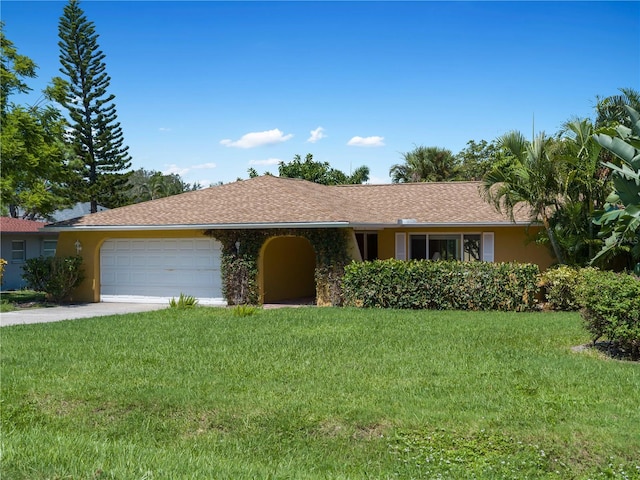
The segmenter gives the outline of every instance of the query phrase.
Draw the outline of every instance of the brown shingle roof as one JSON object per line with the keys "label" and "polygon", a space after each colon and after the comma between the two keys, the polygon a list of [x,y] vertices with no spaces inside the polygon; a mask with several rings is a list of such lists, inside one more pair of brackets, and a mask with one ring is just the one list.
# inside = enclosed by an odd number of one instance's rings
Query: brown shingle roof
{"label": "brown shingle roof", "polygon": [[47,224],[46,222],[42,222],[30,220],[20,219],[9,217],[0,217],[0,232],[5,233],[36,233]]}
{"label": "brown shingle roof", "polygon": [[[97,227],[240,226],[267,224],[304,224],[344,222],[350,224],[396,224],[399,219],[414,219],[417,223],[454,224],[511,224],[509,220],[480,198],[478,182],[459,182],[371,185],[325,186],[298,179],[264,176],[92,214],[72,221],[59,223],[53,226]],[[517,221],[528,221],[521,214]]]}
{"label": "brown shingle roof", "polygon": [[[347,195],[351,200],[368,206],[367,215],[357,221],[388,224],[397,223],[398,219],[410,219],[423,224],[480,224],[511,223],[506,216],[496,211],[494,207],[483,199],[480,193],[481,182],[423,182],[417,183],[371,185],[346,185],[335,187],[347,191]],[[525,223],[530,220],[525,211],[516,212],[516,221]]]}

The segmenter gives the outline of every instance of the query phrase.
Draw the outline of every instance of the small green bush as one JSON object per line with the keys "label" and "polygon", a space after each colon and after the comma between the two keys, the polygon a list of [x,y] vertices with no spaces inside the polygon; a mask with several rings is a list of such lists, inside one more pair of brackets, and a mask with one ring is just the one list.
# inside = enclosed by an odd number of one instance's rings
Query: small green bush
{"label": "small green bush", "polygon": [[543,288],[545,300],[549,308],[555,310],[563,310],[570,311],[579,309],[580,305],[576,297],[576,290],[578,286],[580,278],[580,270],[573,267],[565,266],[560,266],[547,270],[541,276],[539,285]]}
{"label": "small green bush", "polygon": [[23,268],[23,278],[27,284],[27,288],[40,292],[46,293],[48,299],[57,303],[69,298],[71,293],[84,279],[84,275],[81,267],[82,261],[82,256],[58,257],[42,257],[27,259]]}
{"label": "small green bush", "polygon": [[582,308],[581,312],[587,329],[591,334],[594,343],[601,338],[605,338],[614,344],[626,354],[635,359],[640,358],[640,279],[634,275],[588,268],[581,271],[579,286],[577,290],[577,296]]}
{"label": "small green bush", "polygon": [[446,309],[522,311],[532,309],[536,302],[538,266],[530,264],[446,261],[433,262],[428,260],[402,261],[392,259],[367,262],[354,262],[346,267],[343,282],[345,305],[364,307],[448,310]]}
{"label": "small green bush", "polygon": [[244,317],[252,316],[258,313],[259,308],[257,306],[249,305],[235,305],[232,310],[233,310],[233,316]]}
{"label": "small green bush", "polygon": [[7,265],[7,261],[2,258],[0,258],[0,286],[3,282],[3,278],[5,266]]}
{"label": "small green bush", "polygon": [[180,308],[178,309],[194,308],[198,304],[198,300],[193,296],[185,295],[184,293],[180,293],[179,299],[173,298],[169,301],[170,308]]}

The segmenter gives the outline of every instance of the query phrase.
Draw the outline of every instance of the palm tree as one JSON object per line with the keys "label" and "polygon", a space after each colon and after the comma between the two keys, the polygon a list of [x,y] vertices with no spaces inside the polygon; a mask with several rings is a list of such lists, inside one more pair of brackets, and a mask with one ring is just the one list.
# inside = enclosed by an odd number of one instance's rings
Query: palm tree
{"label": "palm tree", "polygon": [[600,127],[613,126],[621,124],[631,127],[630,120],[625,105],[630,107],[636,111],[640,111],[640,92],[631,88],[620,88],[621,95],[615,95],[603,98],[597,97],[596,111],[597,115],[596,122],[596,127]]}
{"label": "palm tree", "polygon": [[529,143],[522,134],[514,131],[506,134],[498,139],[498,145],[511,157],[508,164],[498,164],[484,176],[482,190],[486,200],[492,203],[499,212],[506,212],[513,221],[516,208],[529,207],[532,222],[538,221],[542,222],[558,262],[564,264],[564,255],[555,237],[551,222],[552,216],[559,208],[562,185],[559,165],[552,156],[553,140],[542,133]]}
{"label": "palm tree", "polygon": [[437,147],[431,147],[417,146],[412,151],[402,154],[405,162],[401,164],[396,164],[391,167],[389,172],[393,183],[424,182],[435,182],[452,180],[456,174],[457,168],[457,163],[456,159],[450,150]]}
{"label": "palm tree", "polygon": [[568,257],[572,257],[571,263],[587,263],[595,254],[594,245],[602,242],[597,239],[597,229],[592,221],[595,211],[602,208],[608,193],[610,169],[603,167],[600,161],[602,147],[593,139],[594,129],[592,122],[587,119],[575,119],[565,123],[562,130],[557,159],[561,162],[562,172],[562,187],[563,203],[556,216],[556,226],[557,238],[564,246]]}

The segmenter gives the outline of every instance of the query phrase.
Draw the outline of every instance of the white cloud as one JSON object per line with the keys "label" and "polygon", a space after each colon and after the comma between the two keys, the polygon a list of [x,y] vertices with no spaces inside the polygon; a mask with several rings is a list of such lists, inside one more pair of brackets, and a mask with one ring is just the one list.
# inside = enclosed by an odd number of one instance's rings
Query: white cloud
{"label": "white cloud", "polygon": [[293,137],[293,134],[285,134],[278,129],[271,130],[260,132],[253,132],[243,135],[239,140],[233,141],[229,139],[223,139],[220,144],[230,147],[245,148],[245,149],[258,147],[273,144],[285,142]]}
{"label": "white cloud", "polygon": [[281,161],[280,159],[274,158],[268,158],[270,159],[260,160],[252,160],[248,163],[251,165],[265,166],[278,165]]}
{"label": "white cloud", "polygon": [[212,163],[207,163],[194,165],[186,167],[179,166],[175,164],[166,164],[163,173],[165,175],[176,174],[183,177],[193,170],[211,169],[216,168],[217,164],[210,162]]}
{"label": "white cloud", "polygon": [[208,179],[201,179],[191,182],[192,187],[194,184],[199,184],[202,189],[205,188],[210,188],[208,187],[213,186],[214,182],[212,180]]}
{"label": "white cloud", "polygon": [[384,137],[379,136],[375,136],[365,137],[356,136],[351,138],[347,144],[348,146],[371,147],[379,147],[384,146]]}
{"label": "white cloud", "polygon": [[314,130],[310,131],[311,136],[307,139],[307,142],[314,143],[315,143],[319,140],[326,137],[323,127],[319,127]]}
{"label": "white cloud", "polygon": [[192,166],[191,168],[194,169],[211,169],[216,168],[217,165],[215,163],[211,162],[208,163],[200,164]]}
{"label": "white cloud", "polygon": [[391,181],[390,177],[386,177],[370,176],[368,181],[365,183],[370,184],[387,184],[391,183]]}
{"label": "white cloud", "polygon": [[161,132],[170,132],[171,130],[171,128],[165,127],[160,127],[158,130]]}
{"label": "white cloud", "polygon": [[188,168],[180,167],[175,164],[167,164],[169,165],[165,165],[165,170],[161,173],[165,174],[163,175],[176,174],[182,177],[183,176],[187,174],[191,169],[192,168]]}

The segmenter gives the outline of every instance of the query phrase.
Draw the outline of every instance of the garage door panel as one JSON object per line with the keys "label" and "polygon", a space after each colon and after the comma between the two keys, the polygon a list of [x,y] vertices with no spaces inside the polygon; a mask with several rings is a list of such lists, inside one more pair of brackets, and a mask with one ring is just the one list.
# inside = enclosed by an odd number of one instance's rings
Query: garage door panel
{"label": "garage door panel", "polygon": [[142,268],[146,267],[146,262],[147,264],[146,258],[142,255],[138,256],[135,256],[131,257],[130,261],[130,265],[138,268]]}
{"label": "garage door panel", "polygon": [[115,272],[111,271],[104,272],[104,270],[102,276],[102,281],[103,283],[114,284],[116,281],[116,277]]}
{"label": "garage door panel", "polygon": [[101,248],[101,295],[115,301],[112,297],[122,296],[128,298],[171,298],[183,293],[202,299],[216,301],[207,303],[223,303],[220,270],[220,245],[214,239],[196,239],[115,239],[106,241]]}
{"label": "garage door panel", "polygon": [[115,274],[115,280],[117,285],[115,286],[122,285],[128,285],[132,283],[133,277],[134,272],[124,271],[116,271]]}
{"label": "garage door panel", "polygon": [[132,257],[128,256],[117,255],[116,260],[116,266],[119,267],[123,267],[130,266]]}

